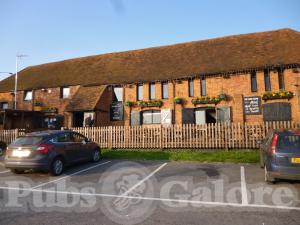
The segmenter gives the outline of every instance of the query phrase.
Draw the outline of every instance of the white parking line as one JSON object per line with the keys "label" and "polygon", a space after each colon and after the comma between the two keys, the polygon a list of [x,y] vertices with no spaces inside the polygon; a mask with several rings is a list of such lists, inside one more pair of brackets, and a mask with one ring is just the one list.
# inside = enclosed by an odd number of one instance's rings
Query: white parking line
{"label": "white parking line", "polygon": [[226,206],[245,208],[267,208],[271,209],[290,210],[295,210],[300,211],[300,207],[294,207],[275,205],[269,205],[249,204],[245,205],[238,203],[215,202],[203,201],[192,200],[180,199],[176,198],[176,199],[148,197],[125,196],[121,195],[106,194],[96,193],[74,192],[62,191],[49,190],[35,189],[18,188],[10,187],[1,187],[0,185],[0,189],[3,190],[25,191],[32,192],[39,192],[56,194],[71,195],[90,196],[99,197],[120,198],[130,199],[145,200],[151,201],[172,202],[183,203],[205,205],[211,205],[223,207]]}
{"label": "white parking line", "polygon": [[106,162],[92,166],[82,170],[76,172],[60,178],[44,183],[38,185],[33,187],[32,189],[38,188],[51,183],[56,182],[60,180],[65,179],[74,175],[80,174],[81,173],[92,169],[100,166],[111,162],[112,161],[108,161]]}
{"label": "white parking line", "polygon": [[248,202],[247,190],[245,176],[245,171],[244,166],[241,166],[241,187],[242,201],[242,205],[246,205],[250,204]]}
{"label": "white parking line", "polygon": [[166,165],[168,164],[166,163],[164,163],[151,173],[143,179],[129,189],[120,196],[125,196],[139,186],[144,182],[147,180],[156,173],[160,170]]}
{"label": "white parking line", "polygon": [[4,170],[6,171],[1,171],[0,174],[7,173],[11,171],[9,170]]}

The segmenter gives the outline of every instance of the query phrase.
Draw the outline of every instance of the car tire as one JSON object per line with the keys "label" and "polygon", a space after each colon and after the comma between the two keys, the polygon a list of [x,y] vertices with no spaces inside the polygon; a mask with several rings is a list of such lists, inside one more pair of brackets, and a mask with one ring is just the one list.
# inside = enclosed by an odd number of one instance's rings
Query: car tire
{"label": "car tire", "polygon": [[100,149],[97,149],[93,151],[92,160],[93,162],[97,162],[100,161],[101,157],[101,153]]}
{"label": "car tire", "polygon": [[58,176],[62,174],[64,170],[64,161],[62,157],[56,157],[52,162],[50,168],[50,174],[53,176]]}
{"label": "car tire", "polygon": [[11,172],[15,174],[20,174],[24,173],[24,170],[18,169],[11,169]]}
{"label": "car tire", "polygon": [[275,184],[276,183],[276,179],[270,175],[268,170],[267,169],[266,165],[264,165],[264,176],[265,182],[267,182],[269,184]]}

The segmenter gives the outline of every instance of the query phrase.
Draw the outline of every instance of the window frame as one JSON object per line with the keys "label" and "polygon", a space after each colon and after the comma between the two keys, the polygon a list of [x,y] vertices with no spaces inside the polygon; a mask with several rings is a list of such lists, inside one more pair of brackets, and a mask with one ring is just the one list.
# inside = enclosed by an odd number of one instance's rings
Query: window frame
{"label": "window frame", "polygon": [[284,73],[282,69],[278,69],[278,84],[279,90],[285,90],[285,84]]}
{"label": "window frame", "polygon": [[201,96],[206,96],[207,95],[206,84],[206,78],[205,77],[201,77],[200,82],[200,92]]}
{"label": "window frame", "polygon": [[141,101],[144,100],[143,92],[144,90],[143,84],[137,84],[137,90],[136,88],[137,92],[136,95],[137,101]]}
{"label": "window frame", "polygon": [[[33,100],[33,90],[25,90],[24,92],[23,101],[29,102]],[[28,93],[31,93],[31,98],[30,99],[26,99]]]}
{"label": "window frame", "polygon": [[[112,102],[123,102],[124,100],[124,90],[122,86],[113,86],[112,89]],[[115,93],[115,89],[120,89],[122,91],[121,95],[122,93],[121,98],[122,98],[121,101],[118,101],[117,97]]]}
{"label": "window frame", "polygon": [[194,93],[195,95],[194,90],[194,79],[192,78],[188,80],[188,91],[189,97],[194,97]]}
{"label": "window frame", "polygon": [[[144,125],[156,125],[161,124],[161,111],[159,110],[144,110],[146,111],[142,111],[141,114],[141,124]],[[144,123],[144,114],[148,114],[151,115],[151,123]],[[154,124],[153,120],[154,122],[154,114],[160,114],[160,118],[159,122],[156,123],[156,121]]]}
{"label": "window frame", "polygon": [[156,99],[156,86],[155,82],[151,82],[150,84],[149,82],[149,99],[152,100]]}
{"label": "window frame", "polygon": [[[60,87],[60,99],[68,99],[70,97],[71,93],[71,91],[70,86],[62,86],[64,87]],[[64,96],[64,91],[65,89],[69,89],[69,91],[68,96]]]}
{"label": "window frame", "polygon": [[257,79],[257,75],[256,71],[252,71],[250,75],[251,93],[252,92],[254,93],[258,91]]}
{"label": "window frame", "polygon": [[[161,85],[162,89],[162,99],[168,99],[169,98],[168,87],[168,81],[164,81],[161,83],[162,87]],[[165,89],[166,87],[166,91]]]}
{"label": "window frame", "polygon": [[272,87],[271,83],[270,74],[269,70],[264,70],[264,77],[265,91],[270,92],[268,91],[272,91]]}

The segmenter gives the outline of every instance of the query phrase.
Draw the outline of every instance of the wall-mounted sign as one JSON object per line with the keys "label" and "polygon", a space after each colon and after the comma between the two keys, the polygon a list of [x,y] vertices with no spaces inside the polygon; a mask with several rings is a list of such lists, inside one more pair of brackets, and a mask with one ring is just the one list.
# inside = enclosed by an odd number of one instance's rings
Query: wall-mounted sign
{"label": "wall-mounted sign", "polygon": [[261,114],[261,97],[259,96],[252,96],[250,97],[245,97],[243,98],[244,114],[247,115],[257,115]]}
{"label": "wall-mounted sign", "polygon": [[116,103],[112,103],[110,107],[110,120],[113,121],[121,121],[123,120],[124,110],[123,103],[121,102],[114,102]]}

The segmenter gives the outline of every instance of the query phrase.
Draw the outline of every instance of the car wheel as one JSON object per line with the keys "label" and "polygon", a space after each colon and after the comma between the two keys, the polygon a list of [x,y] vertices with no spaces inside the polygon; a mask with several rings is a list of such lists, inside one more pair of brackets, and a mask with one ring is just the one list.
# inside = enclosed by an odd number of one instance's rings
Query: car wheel
{"label": "car wheel", "polygon": [[275,184],[276,183],[276,179],[273,177],[271,177],[267,169],[266,164],[264,167],[264,176],[265,182],[272,184]]}
{"label": "car wheel", "polygon": [[92,161],[94,162],[98,162],[100,160],[101,156],[100,150],[98,149],[96,149],[95,151],[94,149]]}
{"label": "car wheel", "polygon": [[55,158],[51,164],[50,171],[51,175],[56,176],[57,176],[61,175],[64,169],[64,163],[62,158],[60,157],[56,157],[58,158]]}
{"label": "car wheel", "polygon": [[24,173],[24,170],[18,169],[11,169],[11,172],[15,174],[20,174]]}

